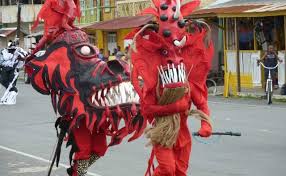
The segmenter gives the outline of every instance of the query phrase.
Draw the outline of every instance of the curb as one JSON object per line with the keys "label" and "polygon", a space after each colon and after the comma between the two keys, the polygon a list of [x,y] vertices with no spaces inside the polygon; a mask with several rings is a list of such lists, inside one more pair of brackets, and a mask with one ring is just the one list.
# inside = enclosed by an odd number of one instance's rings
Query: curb
{"label": "curb", "polygon": [[[260,94],[250,93],[246,93],[240,92],[239,94],[238,92],[238,97],[242,97],[243,98],[248,97],[260,99],[266,95],[264,94]],[[276,100],[286,101],[286,95],[273,95],[273,99]]]}

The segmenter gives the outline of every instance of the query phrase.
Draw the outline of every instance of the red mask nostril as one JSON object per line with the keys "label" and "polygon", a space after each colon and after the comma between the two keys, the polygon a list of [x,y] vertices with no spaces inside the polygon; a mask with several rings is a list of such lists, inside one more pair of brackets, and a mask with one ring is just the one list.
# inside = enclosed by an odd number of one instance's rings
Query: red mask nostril
{"label": "red mask nostril", "polygon": [[171,65],[174,63],[170,60],[168,60],[167,63]]}

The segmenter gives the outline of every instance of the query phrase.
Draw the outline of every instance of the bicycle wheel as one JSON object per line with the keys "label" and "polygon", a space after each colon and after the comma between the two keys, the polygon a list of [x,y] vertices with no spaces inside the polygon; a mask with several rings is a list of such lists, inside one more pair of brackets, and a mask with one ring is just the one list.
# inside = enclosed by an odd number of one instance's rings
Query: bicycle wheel
{"label": "bicycle wheel", "polygon": [[212,79],[208,79],[207,78],[206,83],[208,89],[208,93],[211,93],[212,95],[216,95],[217,89],[216,82]]}
{"label": "bicycle wheel", "polygon": [[268,83],[267,95],[267,99],[268,105],[272,104],[272,96],[271,85],[272,87],[271,82]]}

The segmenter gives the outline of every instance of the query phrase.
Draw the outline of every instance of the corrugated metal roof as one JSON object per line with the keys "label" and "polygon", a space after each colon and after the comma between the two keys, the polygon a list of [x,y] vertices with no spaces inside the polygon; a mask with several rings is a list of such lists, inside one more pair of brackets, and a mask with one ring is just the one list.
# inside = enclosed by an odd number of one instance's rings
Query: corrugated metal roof
{"label": "corrugated metal roof", "polygon": [[263,7],[262,5],[246,5],[248,6],[244,5],[246,6],[241,6],[225,7],[212,8],[208,9],[210,8],[205,9],[201,9],[194,12],[193,15],[208,14],[220,14],[237,13],[243,13],[243,12],[258,8]]}
{"label": "corrugated metal roof", "polygon": [[153,17],[148,15],[144,16],[137,16],[125,17],[121,17],[111,20],[99,22],[93,24],[85,27],[84,28],[90,29],[109,30],[113,30],[131,28],[138,27],[147,23],[153,19]]}
{"label": "corrugated metal roof", "polygon": [[218,1],[198,10],[194,12],[194,15],[207,15],[207,14],[211,15],[236,14],[259,13],[274,12],[281,11],[285,11],[285,16],[286,14],[286,0],[235,0],[218,0]]}
{"label": "corrugated metal roof", "polygon": [[14,32],[16,32],[16,28],[1,28],[0,31],[0,37],[6,37],[10,35]]}
{"label": "corrugated metal roof", "polygon": [[286,0],[217,0],[216,2],[212,3],[204,8],[208,8],[223,7],[235,6],[246,5],[267,5],[271,4],[286,3]]}

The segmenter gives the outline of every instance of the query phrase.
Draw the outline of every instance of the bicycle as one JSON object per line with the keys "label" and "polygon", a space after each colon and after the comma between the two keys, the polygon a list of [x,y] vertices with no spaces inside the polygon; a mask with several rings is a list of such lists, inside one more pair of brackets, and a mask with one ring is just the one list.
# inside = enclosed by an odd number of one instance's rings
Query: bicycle
{"label": "bicycle", "polygon": [[258,60],[258,62],[260,65],[266,69],[268,69],[268,77],[266,83],[265,90],[267,99],[268,105],[272,104],[273,87],[273,83],[272,85],[273,81],[271,75],[271,70],[273,70],[277,68],[279,64],[280,63],[275,64],[277,65],[273,67],[266,67],[262,62]]}
{"label": "bicycle", "polygon": [[212,95],[216,95],[217,91],[217,85],[215,81],[214,80],[210,78],[211,79],[207,79],[206,82],[206,83],[208,90],[209,93],[212,93]]}
{"label": "bicycle", "polygon": [[218,87],[219,86],[223,86],[224,82],[224,77],[223,72],[219,71],[212,71],[208,74],[206,82],[206,85],[208,89],[208,93],[212,94],[213,95],[217,95]]}

